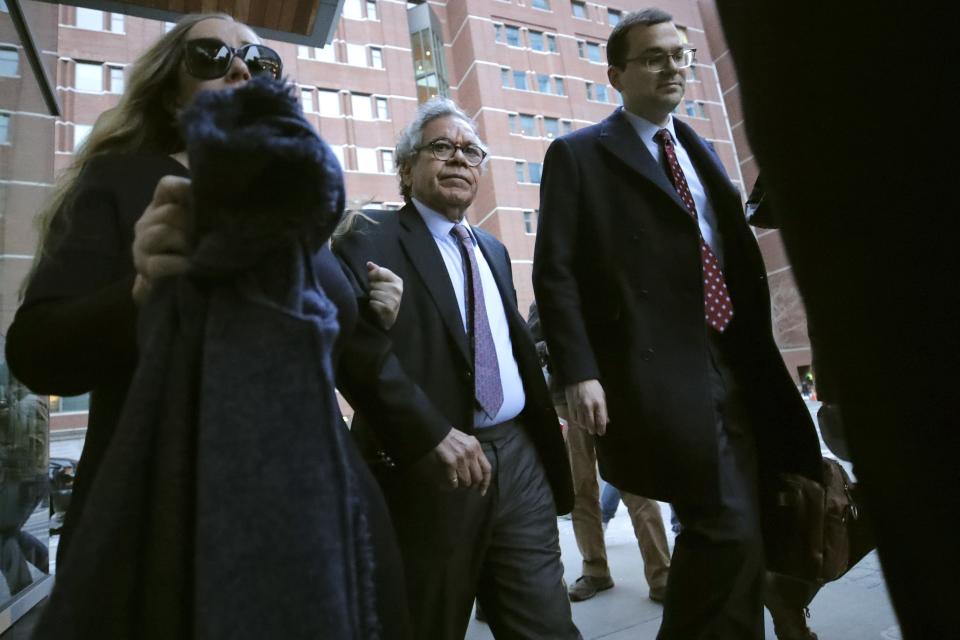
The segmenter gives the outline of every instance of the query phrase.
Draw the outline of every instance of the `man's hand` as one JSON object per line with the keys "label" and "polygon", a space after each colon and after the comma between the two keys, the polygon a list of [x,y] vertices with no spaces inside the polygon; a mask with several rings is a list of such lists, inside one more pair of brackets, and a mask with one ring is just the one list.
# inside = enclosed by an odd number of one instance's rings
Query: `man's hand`
{"label": "man's hand", "polygon": [[367,262],[368,274],[368,280],[370,285],[369,298],[369,304],[371,309],[377,317],[381,327],[385,330],[389,330],[396,321],[403,293],[403,280],[393,272],[385,267],[381,267],[372,262]]}
{"label": "man's hand", "polygon": [[482,495],[485,495],[491,481],[492,468],[484,453],[478,439],[453,428],[437,446],[434,451],[437,458],[443,465],[447,480],[453,488],[464,487],[477,487]]}
{"label": "man's hand", "polygon": [[569,385],[564,389],[569,413],[572,420],[578,426],[585,429],[591,434],[601,436],[605,434],[607,425],[609,421],[604,391],[598,380],[592,379]]}
{"label": "man's hand", "polygon": [[158,182],[153,198],[134,227],[133,259],[137,274],[132,293],[135,302],[140,305],[147,296],[152,282],[156,279],[185,273],[190,263],[187,257],[190,245],[189,225],[190,179],[175,176],[165,176]]}

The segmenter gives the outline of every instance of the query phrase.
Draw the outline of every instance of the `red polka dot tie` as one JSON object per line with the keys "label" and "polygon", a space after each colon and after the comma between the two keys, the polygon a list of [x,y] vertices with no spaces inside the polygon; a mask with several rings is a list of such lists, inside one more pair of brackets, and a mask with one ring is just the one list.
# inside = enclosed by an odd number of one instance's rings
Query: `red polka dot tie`
{"label": "red polka dot tie", "polygon": [[[717,257],[701,233],[699,237],[700,256],[703,276],[704,303],[705,319],[708,325],[720,332],[724,331],[733,317],[733,305]],[[695,222],[698,216],[696,206],[683,172],[678,161],[670,132],[666,129],[660,129],[655,136],[662,146],[668,164],[673,185]]]}

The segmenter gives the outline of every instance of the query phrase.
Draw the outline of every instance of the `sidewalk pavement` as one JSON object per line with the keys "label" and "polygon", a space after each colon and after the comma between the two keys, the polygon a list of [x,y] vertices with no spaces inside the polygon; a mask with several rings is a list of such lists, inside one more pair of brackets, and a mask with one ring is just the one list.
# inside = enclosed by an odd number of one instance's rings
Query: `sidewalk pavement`
{"label": "sidewalk pavement", "polygon": [[[643,564],[625,505],[621,503],[616,517],[610,521],[606,534],[608,561],[616,586],[584,602],[571,603],[574,619],[585,640],[654,640],[660,625],[662,607],[648,599],[648,589],[643,573]],[[821,640],[901,640],[899,628],[889,599],[875,550],[840,579],[824,586],[811,603],[808,624]],[[570,520],[558,519],[566,583],[571,584],[581,575],[581,557],[577,548]],[[472,619],[465,640],[489,640],[493,637],[487,625]],[[669,527],[670,511],[668,505],[660,504],[672,551],[674,536]],[[767,639],[773,640],[775,636],[769,613],[765,612]],[[808,401],[808,407],[814,417],[819,406],[818,402]],[[821,448],[824,456],[833,456],[821,439]],[[852,467],[844,462],[849,473]]]}
{"label": "sidewalk pavement", "polygon": [[[621,504],[616,517],[610,521],[606,535],[609,564],[616,586],[586,601],[571,604],[575,621],[585,640],[654,640],[660,625],[662,606],[647,599],[648,589],[643,573],[643,565],[626,508]],[[825,585],[810,606],[809,626],[823,640],[897,640],[901,638],[875,552],[872,552],[839,580]],[[571,584],[579,577],[581,557],[577,549],[570,520],[558,519],[566,583]],[[487,625],[472,619],[465,640],[489,640],[493,637]],[[775,638],[770,617],[766,612],[766,637],[771,640]],[[669,523],[669,506],[661,504],[664,522]],[[666,527],[672,550],[673,533]]]}

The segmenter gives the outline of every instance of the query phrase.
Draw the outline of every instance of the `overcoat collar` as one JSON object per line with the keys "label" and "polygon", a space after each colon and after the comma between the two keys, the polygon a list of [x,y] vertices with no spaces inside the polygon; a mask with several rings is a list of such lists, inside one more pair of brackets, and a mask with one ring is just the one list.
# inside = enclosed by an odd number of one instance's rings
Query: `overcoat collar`
{"label": "overcoat collar", "polygon": [[[665,170],[649,152],[634,128],[623,114],[622,108],[617,110],[600,123],[599,141],[602,146],[628,166],[661,189],[687,215],[687,210],[668,177]],[[717,182],[711,178],[717,175],[722,176],[726,175],[719,161],[687,124],[674,117],[674,127],[679,141],[685,149],[699,172],[705,172],[711,175],[701,175],[702,180],[709,181],[711,185]]]}

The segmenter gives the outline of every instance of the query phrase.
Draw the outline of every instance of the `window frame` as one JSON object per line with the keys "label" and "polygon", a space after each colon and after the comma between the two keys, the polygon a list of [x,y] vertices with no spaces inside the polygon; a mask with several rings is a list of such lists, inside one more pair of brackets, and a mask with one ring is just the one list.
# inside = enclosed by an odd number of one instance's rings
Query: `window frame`
{"label": "window frame", "polygon": [[[370,94],[359,92],[350,92],[351,111],[351,115],[354,120],[360,120],[369,121],[378,119],[374,117],[374,108],[372,100],[373,96]],[[366,117],[357,116],[357,105],[361,106],[361,112],[365,103]]]}
{"label": "window frame", "polygon": [[10,134],[12,118],[12,114],[6,112],[0,111],[0,145],[11,145]]}
{"label": "window frame", "polygon": [[0,60],[0,70],[4,66],[12,67],[12,73],[6,73],[0,72],[0,77],[4,77],[15,78],[20,77],[20,53],[18,47],[2,46],[0,49],[0,53],[5,52],[13,55],[5,60]]}
{"label": "window frame", "polygon": [[[316,93],[317,97],[316,101],[317,107],[316,113],[322,117],[344,117],[344,112],[339,90],[327,89],[318,87]],[[336,105],[336,114],[325,113],[324,108],[325,102],[324,98],[333,100],[332,104]]]}
{"label": "window frame", "polygon": [[[74,60],[74,68],[73,89],[78,92],[95,94],[100,93],[104,93],[104,63],[100,62],[94,62],[78,60]],[[80,88],[81,69],[91,68],[96,66],[99,70],[99,89]]]}
{"label": "window frame", "polygon": [[[91,31],[105,31],[105,12],[101,10],[82,7],[75,7],[73,25],[76,28]],[[99,14],[100,22],[99,27],[88,26],[80,23],[82,14],[92,20],[94,18],[93,13]]]}

